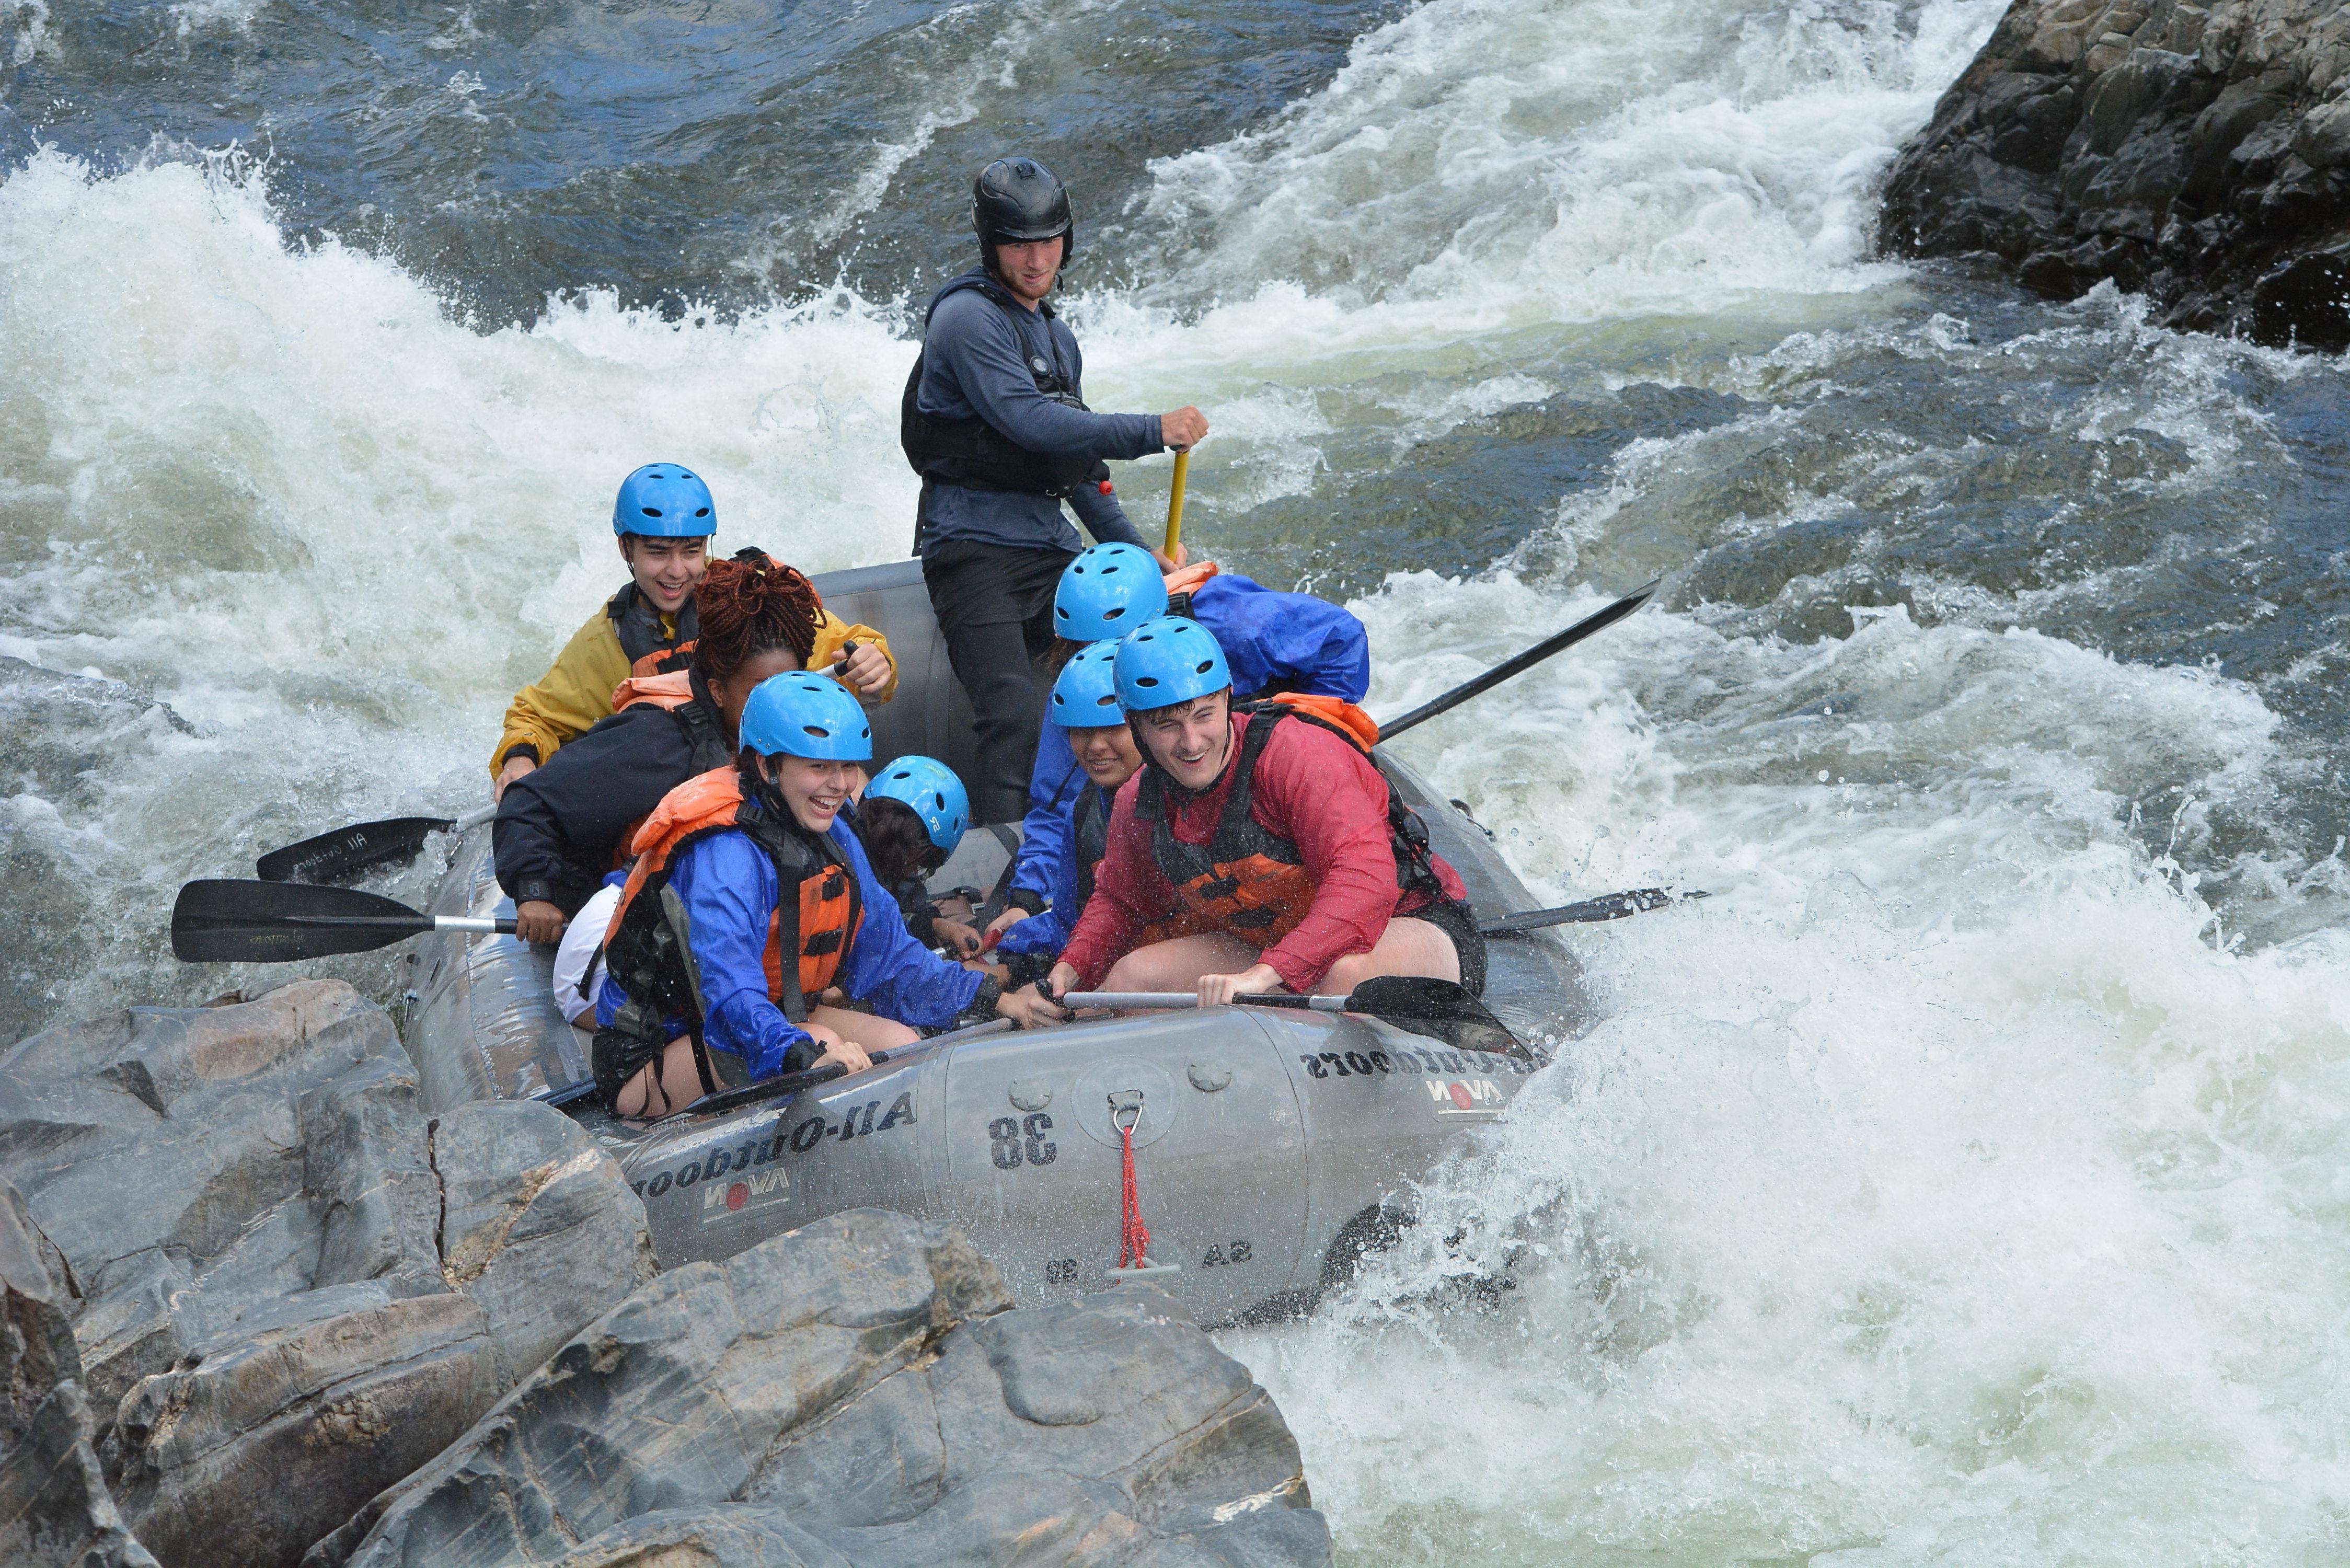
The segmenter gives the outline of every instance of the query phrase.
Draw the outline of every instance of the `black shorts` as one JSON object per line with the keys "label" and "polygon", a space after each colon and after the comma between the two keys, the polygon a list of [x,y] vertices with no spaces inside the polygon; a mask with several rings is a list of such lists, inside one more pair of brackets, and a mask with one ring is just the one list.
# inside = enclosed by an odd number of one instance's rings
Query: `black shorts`
{"label": "black shorts", "polygon": [[1460,982],[1471,995],[1482,997],[1486,982],[1487,959],[1486,941],[1466,903],[1449,899],[1440,899],[1420,908],[1401,912],[1396,917],[1423,920],[1443,930],[1455,948],[1460,971]]}

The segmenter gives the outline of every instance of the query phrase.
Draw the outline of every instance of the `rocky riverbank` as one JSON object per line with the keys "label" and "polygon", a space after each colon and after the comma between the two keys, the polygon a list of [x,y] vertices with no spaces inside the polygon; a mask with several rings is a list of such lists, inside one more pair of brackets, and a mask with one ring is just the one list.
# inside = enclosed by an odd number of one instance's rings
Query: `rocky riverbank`
{"label": "rocky riverbank", "polygon": [[953,1231],[873,1210],[838,1215],[717,1262],[657,1272],[639,1201],[611,1160],[567,1117],[531,1102],[469,1106],[427,1119],[390,1019],[339,981],[308,981],[221,1009],[130,1010],[28,1038],[0,1059],[0,1563],[209,1568],[630,1563],[1326,1563],[1330,1547],[1291,1436],[1263,1388],[1156,1292],[1118,1290],[1053,1308],[1014,1309],[997,1271]]}
{"label": "rocky riverbank", "polygon": [[1906,146],[1887,181],[1879,237],[1887,253],[1922,256],[1996,255],[2034,290],[2070,298],[2106,280],[2154,297],[2167,325],[2335,351],[2350,347],[2350,3],[2324,0],[2017,0],[1969,68],[1941,99],[1929,126]]}

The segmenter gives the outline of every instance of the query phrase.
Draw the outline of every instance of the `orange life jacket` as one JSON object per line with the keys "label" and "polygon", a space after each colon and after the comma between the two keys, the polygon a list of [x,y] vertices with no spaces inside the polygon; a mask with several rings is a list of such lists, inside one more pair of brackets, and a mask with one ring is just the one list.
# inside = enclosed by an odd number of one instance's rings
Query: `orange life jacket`
{"label": "orange life jacket", "polygon": [[681,642],[670,649],[658,649],[631,662],[629,679],[616,690],[614,702],[616,711],[620,705],[620,694],[639,680],[652,678],[682,677],[689,666],[699,641],[697,638]]}
{"label": "orange life jacket", "polygon": [[[698,1033],[701,1013],[699,966],[694,965],[679,901],[668,889],[668,870],[686,846],[718,832],[740,831],[768,854],[778,874],[778,899],[770,916],[764,961],[769,997],[795,1023],[806,1020],[810,999],[832,984],[862,923],[858,882],[839,846],[827,835],[812,835],[754,806],[746,810],[736,771],[731,765],[697,775],[671,792],[637,831],[631,846],[637,857],[607,934],[607,972],[655,1018],[682,1015]],[[786,951],[796,960],[786,968]]]}
{"label": "orange life jacket", "polygon": [[673,711],[692,700],[690,670],[681,664],[673,670],[659,670],[644,667],[657,665],[661,656],[654,654],[632,668],[631,675],[616,686],[611,701],[615,713],[633,707],[648,705]]}
{"label": "orange life jacket", "polygon": [[[1212,931],[1224,931],[1261,949],[1277,944],[1304,920],[1318,894],[1296,846],[1257,822],[1251,811],[1254,769],[1278,725],[1287,720],[1306,723],[1339,735],[1367,756],[1378,735],[1376,722],[1354,704],[1322,695],[1287,694],[1235,706],[1234,711],[1247,715],[1232,786],[1206,846],[1189,845],[1174,836],[1165,798],[1167,774],[1148,762],[1136,800],[1136,818],[1148,828],[1152,860],[1176,891],[1178,908],[1142,934],[1145,943]],[[1426,829],[1388,784],[1388,815],[1399,892],[1424,890],[1445,896],[1430,862]]]}

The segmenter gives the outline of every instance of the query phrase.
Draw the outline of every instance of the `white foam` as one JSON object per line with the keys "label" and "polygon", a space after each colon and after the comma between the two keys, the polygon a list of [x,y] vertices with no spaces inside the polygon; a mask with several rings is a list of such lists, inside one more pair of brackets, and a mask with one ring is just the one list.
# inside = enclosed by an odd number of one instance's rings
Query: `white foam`
{"label": "white foam", "polygon": [[[2162,779],[2224,794],[2266,765],[2276,722],[2247,688],[2199,670],[2136,668],[2036,633],[1917,628],[1899,610],[1866,616],[1851,638],[1804,646],[1722,637],[1687,617],[1650,610],[1529,675],[1471,721],[1448,716],[1401,742],[1564,897],[1671,879],[1710,888],[1711,902],[1574,935],[1607,1019],[1425,1194],[1428,1220],[1317,1321],[1230,1340],[1283,1402],[1349,1563],[2137,1562],[2149,1532],[2163,1561],[2294,1563],[2342,1508],[2338,1235],[2350,1006],[2350,939],[2334,930],[2248,958],[2215,942],[2208,911],[2126,836],[2124,802]],[[1510,576],[1466,585],[1412,575],[1360,606],[1389,655],[1372,706],[1393,711],[1599,599],[1558,604]],[[1475,1274],[1515,1281],[1496,1309],[1442,1288]]]}

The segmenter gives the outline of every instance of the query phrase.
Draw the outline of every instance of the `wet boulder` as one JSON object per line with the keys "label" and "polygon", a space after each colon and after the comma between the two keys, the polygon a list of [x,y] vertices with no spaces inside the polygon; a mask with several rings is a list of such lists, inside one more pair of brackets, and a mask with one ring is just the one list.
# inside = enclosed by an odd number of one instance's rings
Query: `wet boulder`
{"label": "wet boulder", "polygon": [[956,1231],[877,1210],[854,1210],[771,1240],[723,1262],[698,1262],[659,1277],[570,1340],[459,1442],[312,1550],[305,1568],[443,1564],[802,1563],[1327,1562],[1328,1534],[1310,1505],[1295,1443],[1265,1393],[1166,1298],[1146,1290],[1118,1290],[1058,1307],[1013,1311],[1000,1276]]}
{"label": "wet boulder", "polygon": [[546,1360],[578,1330],[653,1276],[657,1270],[642,1209],[616,1164],[577,1123],[533,1101],[506,1101],[461,1105],[439,1118],[432,1129],[432,1149],[441,1181],[442,1267],[449,1284],[482,1306],[499,1355],[502,1384],[509,1386]]}
{"label": "wet boulder", "polygon": [[1972,63],[1939,102],[1930,123],[1903,148],[1886,182],[1880,243],[1894,254],[1994,257],[2033,289],[2067,298],[2106,281],[2152,295],[2173,327],[2243,332],[2262,341],[2337,350],[2350,346],[2350,293],[2338,285],[2350,259],[2350,0],[2016,0]]}
{"label": "wet boulder", "polygon": [[107,1488],[89,1440],[91,1420],[79,1384],[81,1365],[61,1300],[68,1296],[68,1285],[15,1188],[0,1181],[0,1562],[26,1568],[152,1568],[155,1560],[130,1533]]}
{"label": "wet boulder", "polygon": [[358,1509],[452,1443],[549,1351],[652,1276],[643,1208],[608,1156],[561,1113],[530,1103],[462,1107],[434,1123],[422,1115],[415,1074],[383,1012],[338,981],[301,981],[240,1006],[134,1010],[34,1035],[0,1057],[0,1174],[16,1182],[53,1248],[88,1398],[96,1459],[130,1529],[172,1568],[290,1563]]}

